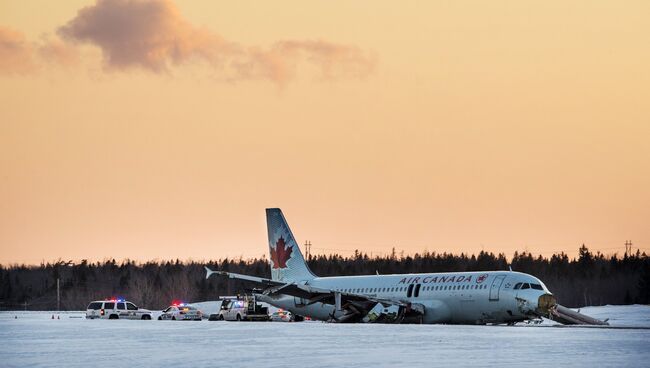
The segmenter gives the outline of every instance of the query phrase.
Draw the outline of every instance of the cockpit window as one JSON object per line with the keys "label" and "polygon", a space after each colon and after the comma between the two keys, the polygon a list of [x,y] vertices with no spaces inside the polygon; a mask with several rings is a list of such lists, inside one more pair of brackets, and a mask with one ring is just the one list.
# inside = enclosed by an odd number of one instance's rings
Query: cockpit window
{"label": "cockpit window", "polygon": [[524,283],[521,288],[522,289],[529,289],[530,287],[531,286],[527,283]]}
{"label": "cockpit window", "polygon": [[531,284],[531,288],[537,290],[543,290],[543,287],[539,284]]}
{"label": "cockpit window", "polygon": [[514,287],[515,290],[517,290],[521,288],[522,283],[517,283]]}

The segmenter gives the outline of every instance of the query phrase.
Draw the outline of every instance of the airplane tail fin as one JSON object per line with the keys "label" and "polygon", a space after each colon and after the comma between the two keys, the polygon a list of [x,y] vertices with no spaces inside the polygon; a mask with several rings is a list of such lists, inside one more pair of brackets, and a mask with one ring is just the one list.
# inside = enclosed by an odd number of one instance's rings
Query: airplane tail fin
{"label": "airplane tail fin", "polygon": [[204,266],[204,267],[206,271],[206,279],[208,279],[212,274],[217,273],[219,272],[215,271],[214,271],[209,268],[206,266]]}
{"label": "airplane tail fin", "polygon": [[280,208],[268,208],[266,211],[270,258],[272,280],[284,282],[298,282],[310,280],[316,277],[310,270],[286,221]]}

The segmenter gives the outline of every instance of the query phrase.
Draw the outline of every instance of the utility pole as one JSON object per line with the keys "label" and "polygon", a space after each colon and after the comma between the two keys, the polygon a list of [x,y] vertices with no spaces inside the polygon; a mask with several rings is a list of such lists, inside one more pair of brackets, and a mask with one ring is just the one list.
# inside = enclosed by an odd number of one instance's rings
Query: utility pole
{"label": "utility pole", "polygon": [[630,240],[626,240],[625,243],[625,255],[631,255],[632,253],[632,241]]}
{"label": "utility pole", "polygon": [[310,257],[311,242],[307,240],[304,245],[305,245],[306,255],[307,255],[307,259],[311,258]]}
{"label": "utility pole", "polygon": [[57,278],[57,311],[60,311],[60,278]]}

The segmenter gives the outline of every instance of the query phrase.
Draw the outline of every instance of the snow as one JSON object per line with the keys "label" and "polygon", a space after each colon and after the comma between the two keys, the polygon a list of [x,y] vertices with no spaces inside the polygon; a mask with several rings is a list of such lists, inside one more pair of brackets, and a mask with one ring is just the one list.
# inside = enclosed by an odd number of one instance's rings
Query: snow
{"label": "snow", "polygon": [[[104,320],[85,320],[83,312],[55,313],[60,319],[51,320],[52,312],[0,312],[0,365],[7,367],[39,366],[46,367],[92,367],[108,364],[127,367],[171,366],[212,367],[216,366],[257,367],[405,366],[418,367],[443,366],[520,366],[524,365],[579,366],[650,366],[650,329],[566,328],[535,326],[526,327],[488,326],[336,324],[315,322],[291,323],[247,322]],[[582,308],[581,312],[600,319],[609,318],[613,326],[650,326],[650,306],[635,305]]]}

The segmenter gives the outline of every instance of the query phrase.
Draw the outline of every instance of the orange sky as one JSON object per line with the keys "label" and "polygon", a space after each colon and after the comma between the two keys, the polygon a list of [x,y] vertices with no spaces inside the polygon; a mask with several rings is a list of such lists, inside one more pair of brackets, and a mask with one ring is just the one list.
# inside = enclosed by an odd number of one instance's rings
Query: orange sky
{"label": "orange sky", "polygon": [[558,250],[574,255],[581,242],[607,253],[622,251],[626,238],[645,250],[650,249],[650,4],[646,1],[429,1],[396,3],[391,1],[242,1],[156,0],[133,2],[125,0],[77,1],[0,1],[0,264],[68,259],[199,259],[260,256],[267,253],[264,208],[281,206],[299,242],[310,239],[315,252],[389,252],[392,247],[411,253],[422,251],[478,252],[482,249],[511,255],[516,249],[549,255]]}

